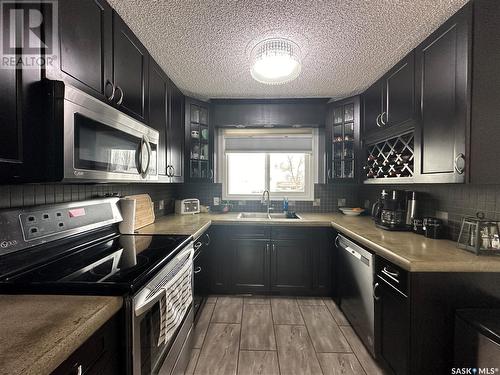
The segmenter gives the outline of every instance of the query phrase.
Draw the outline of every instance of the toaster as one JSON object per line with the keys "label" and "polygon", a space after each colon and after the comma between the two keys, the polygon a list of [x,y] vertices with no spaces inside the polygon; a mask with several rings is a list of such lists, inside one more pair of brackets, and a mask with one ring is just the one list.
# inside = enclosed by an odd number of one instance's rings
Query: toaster
{"label": "toaster", "polygon": [[175,210],[176,214],[193,214],[200,213],[200,203],[199,199],[184,199],[182,200],[176,200],[175,203]]}

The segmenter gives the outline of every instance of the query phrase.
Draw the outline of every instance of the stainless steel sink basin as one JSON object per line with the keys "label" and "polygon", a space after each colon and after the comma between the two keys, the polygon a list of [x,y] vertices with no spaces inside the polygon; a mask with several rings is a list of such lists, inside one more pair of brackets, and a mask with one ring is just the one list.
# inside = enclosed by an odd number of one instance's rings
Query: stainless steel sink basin
{"label": "stainless steel sink basin", "polygon": [[240,219],[269,219],[269,217],[267,213],[257,212],[243,212],[239,214],[237,218]]}
{"label": "stainless steel sink basin", "polygon": [[283,213],[271,213],[270,216],[271,219],[287,219],[294,220],[301,219],[301,217],[295,213],[292,214],[294,215],[287,216],[287,214]]}
{"label": "stainless steel sink basin", "polygon": [[272,213],[268,215],[267,213],[257,212],[241,212],[237,217],[237,219],[263,219],[267,220],[280,219],[287,219],[294,220],[301,219],[301,217],[295,214],[292,216],[288,216],[284,213]]}

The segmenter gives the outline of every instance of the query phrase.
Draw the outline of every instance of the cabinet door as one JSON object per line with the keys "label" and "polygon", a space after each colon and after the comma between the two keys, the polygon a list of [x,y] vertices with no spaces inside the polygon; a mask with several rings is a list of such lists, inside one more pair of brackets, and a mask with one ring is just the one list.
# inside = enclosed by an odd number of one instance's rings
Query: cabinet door
{"label": "cabinet door", "polygon": [[271,262],[271,290],[280,292],[297,294],[310,292],[311,288],[311,276],[312,272],[309,241],[305,240],[282,240],[272,241]]}
{"label": "cabinet door", "polygon": [[322,229],[317,231],[316,240],[316,245],[312,252],[313,256],[312,263],[313,264],[312,271],[312,288],[314,294],[323,295],[331,295],[331,292],[334,290],[333,279],[334,245],[333,236],[330,229]]}
{"label": "cabinet door", "polygon": [[232,256],[231,266],[233,291],[239,293],[254,293],[269,291],[269,266],[270,246],[269,241],[265,240],[249,239],[232,239],[229,244],[231,248]]}
{"label": "cabinet door", "polygon": [[115,11],[113,17],[113,63],[114,83],[116,87],[115,101],[119,109],[140,121],[147,122],[147,105],[148,81],[147,77],[149,56],[145,48]]}
{"label": "cabinet door", "polygon": [[370,134],[368,133],[374,132],[380,129],[380,125],[377,122],[382,112],[382,81],[378,81],[373,85],[367,89],[363,95],[363,118],[364,130],[365,134]]}
{"label": "cabinet door", "polygon": [[377,356],[382,363],[396,375],[405,375],[409,373],[408,363],[409,353],[409,326],[407,298],[400,294],[391,287],[379,281],[379,285],[377,289],[377,299],[375,304],[376,324],[376,330],[375,334],[377,351]]}
{"label": "cabinet door", "polygon": [[419,106],[419,127],[415,133],[416,157],[418,171],[417,176],[420,182],[464,182],[465,154],[465,138],[468,116],[468,95],[470,21],[471,15],[469,11],[459,13],[448,21],[420,45],[416,50],[416,67],[417,87]]}
{"label": "cabinet door", "polygon": [[327,118],[326,134],[327,146],[326,144],[327,164],[327,176],[328,182],[354,182],[357,177],[356,169],[359,161],[360,121],[360,102],[359,97],[355,97],[332,103],[329,108],[329,114]]}
{"label": "cabinet door", "polygon": [[167,88],[168,80],[165,74],[158,64],[151,59],[149,66],[149,126],[155,129],[159,132],[159,143],[157,151],[158,169],[158,174],[163,176],[167,175],[166,165],[167,161]]}
{"label": "cabinet door", "polygon": [[112,10],[105,0],[70,0],[58,2],[59,26],[59,57],[57,61],[57,67],[49,68],[47,72],[49,78],[63,80],[97,98],[106,102],[113,95],[112,82]]}
{"label": "cabinet door", "polygon": [[211,237],[213,242],[210,248],[209,262],[210,272],[210,288],[212,293],[226,293],[231,292],[231,286],[232,270],[229,266],[231,257],[231,248],[228,244],[229,230],[227,227],[220,226],[222,227],[214,227]]}
{"label": "cabinet door", "polygon": [[208,103],[189,98],[185,98],[185,131],[186,161],[187,175],[190,182],[212,182],[214,178],[213,161],[213,146],[214,140],[213,127],[210,120],[210,109]]}
{"label": "cabinet door", "polygon": [[40,121],[41,115],[40,109],[42,94],[40,82],[41,76],[41,69],[30,68],[26,69],[2,68],[0,72],[0,85],[1,89],[0,104],[0,182],[13,181],[34,181],[47,179],[51,171],[46,158],[48,152],[54,154],[56,150],[48,150],[48,142],[40,142],[49,132],[45,127],[45,122]]}
{"label": "cabinet door", "polygon": [[415,81],[414,76],[415,72],[414,65],[414,53],[412,52],[385,75],[384,80],[384,111],[381,117],[381,121],[385,123],[384,127],[396,126],[415,119]]}
{"label": "cabinet door", "polygon": [[169,124],[167,138],[167,147],[168,151],[167,156],[167,165],[170,166],[170,173],[172,182],[180,183],[184,182],[184,100],[184,96],[180,90],[170,81],[169,98]]}

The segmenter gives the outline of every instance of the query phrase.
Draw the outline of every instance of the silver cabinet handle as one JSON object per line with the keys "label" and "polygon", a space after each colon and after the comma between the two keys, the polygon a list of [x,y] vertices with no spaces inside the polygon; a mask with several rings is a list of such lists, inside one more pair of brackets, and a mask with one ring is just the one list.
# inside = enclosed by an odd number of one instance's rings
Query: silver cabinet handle
{"label": "silver cabinet handle", "polygon": [[202,270],[202,268],[200,267],[196,267],[194,271],[195,274],[197,274],[201,272]]}
{"label": "silver cabinet handle", "polygon": [[169,167],[168,165],[168,176],[170,177],[174,177],[174,167],[170,165]]}
{"label": "silver cabinet handle", "polygon": [[170,167],[172,166],[168,165],[166,167],[166,176],[168,177],[172,177],[170,171]]}
{"label": "silver cabinet handle", "polygon": [[106,96],[106,91],[105,94],[106,98],[109,102],[113,101],[113,100],[115,96],[116,88],[114,84],[109,80],[106,80],[105,89],[105,91],[108,86],[111,86],[112,90],[111,94],[108,96]]}
{"label": "silver cabinet handle", "polygon": [[380,117],[380,121],[383,126],[387,125],[387,123],[388,122],[384,121],[384,115],[387,115],[387,112],[383,112]]}
{"label": "silver cabinet handle", "polygon": [[202,242],[200,241],[194,244],[194,249],[197,250],[202,246]]}
{"label": "silver cabinet handle", "polygon": [[338,249],[340,246],[340,242],[339,244],[340,238],[337,234],[337,237],[335,239],[335,244]]}
{"label": "silver cabinet handle", "polygon": [[380,283],[375,283],[373,287],[373,297],[375,301],[381,300],[380,299],[381,297],[376,294],[376,292],[380,285],[378,284]]}
{"label": "silver cabinet handle", "polygon": [[169,177],[174,177],[175,175],[175,167],[173,166],[171,166],[171,171],[172,169],[171,176]]}
{"label": "silver cabinet handle", "polygon": [[328,179],[331,179],[332,177],[331,178],[332,174],[332,170],[330,169],[328,169],[327,175]]}
{"label": "silver cabinet handle", "polygon": [[211,238],[209,234],[207,232],[205,235],[207,239],[207,240],[205,244],[207,246],[209,246],[211,242]]}
{"label": "silver cabinet handle", "polygon": [[214,177],[214,171],[212,168],[210,171],[210,177],[211,175],[210,179],[213,179]]}
{"label": "silver cabinet handle", "polygon": [[119,90],[120,94],[120,100],[119,98],[116,103],[119,107],[122,103],[124,98],[124,93],[122,89],[118,86],[116,86],[116,90]]}
{"label": "silver cabinet handle", "polygon": [[384,273],[385,273],[390,276],[394,278],[395,278],[399,277],[399,273],[398,271],[394,271],[394,272],[388,270],[387,267],[384,267],[382,271]]}
{"label": "silver cabinet handle", "polygon": [[379,114],[376,119],[376,123],[378,127],[382,127],[382,125],[379,121],[382,114]]}
{"label": "silver cabinet handle", "polygon": [[269,243],[266,243],[266,254],[269,254],[269,250],[270,248]]}
{"label": "silver cabinet handle", "polygon": [[[459,153],[456,157],[454,163],[454,168],[457,173],[461,175],[462,174],[464,173],[465,169],[465,156],[463,153]],[[464,165],[463,167],[459,167],[458,164],[459,160],[463,160],[464,161]]]}
{"label": "silver cabinet handle", "polygon": [[273,242],[272,247],[272,252],[275,253],[276,251],[276,246]]}

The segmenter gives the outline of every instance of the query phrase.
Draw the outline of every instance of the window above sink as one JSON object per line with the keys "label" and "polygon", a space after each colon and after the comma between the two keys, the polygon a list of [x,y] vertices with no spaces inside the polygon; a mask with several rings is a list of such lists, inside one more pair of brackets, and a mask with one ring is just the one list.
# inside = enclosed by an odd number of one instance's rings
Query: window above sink
{"label": "window above sink", "polygon": [[272,200],[280,200],[286,197],[292,200],[314,200],[314,184],[317,180],[317,169],[318,161],[317,152],[318,138],[317,129],[306,128],[302,129],[289,128],[291,129],[230,129],[222,130],[219,139],[219,149],[220,171],[224,200],[260,200],[264,191],[269,189]]}

